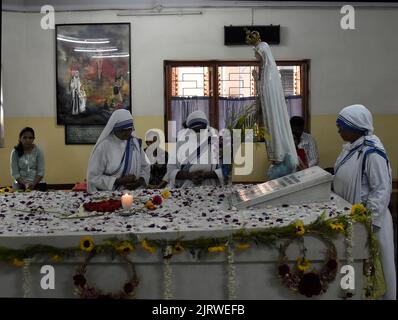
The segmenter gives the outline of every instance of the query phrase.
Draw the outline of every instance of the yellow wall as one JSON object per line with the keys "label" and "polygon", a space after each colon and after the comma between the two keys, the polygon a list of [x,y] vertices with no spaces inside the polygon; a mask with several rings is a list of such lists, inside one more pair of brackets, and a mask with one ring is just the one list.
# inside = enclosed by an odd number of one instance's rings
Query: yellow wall
{"label": "yellow wall", "polygon": [[[9,171],[9,156],[13,146],[17,143],[18,134],[21,128],[29,125],[36,130],[36,142],[43,150],[45,154],[46,164],[45,180],[50,184],[75,183],[84,179],[89,155],[93,145],[65,145],[64,126],[56,126],[56,119],[51,117],[44,118],[5,118],[5,147],[0,149],[0,186],[10,185],[12,181]],[[321,167],[332,167],[337,156],[341,149],[342,141],[336,130],[335,121],[336,115],[312,116],[311,126],[313,135],[318,142],[321,162]],[[398,150],[397,146],[398,136],[398,115],[374,115],[376,133],[384,144],[388,152],[393,170],[393,178],[398,179]],[[263,181],[265,177],[265,172],[267,165],[264,144],[255,146],[254,172],[249,176],[235,177],[234,181]],[[163,128],[163,116],[135,116],[135,125],[138,136],[143,136],[146,131],[151,128]]]}

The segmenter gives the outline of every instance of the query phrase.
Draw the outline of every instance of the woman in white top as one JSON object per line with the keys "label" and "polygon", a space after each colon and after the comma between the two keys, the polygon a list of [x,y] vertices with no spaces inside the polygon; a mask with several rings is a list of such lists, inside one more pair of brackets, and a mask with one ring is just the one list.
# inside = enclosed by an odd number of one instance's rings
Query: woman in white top
{"label": "woman in white top", "polygon": [[41,191],[46,191],[46,185],[43,179],[44,175],[44,169],[45,165],[44,160],[44,155],[41,149],[34,143],[35,137],[35,133],[33,129],[29,127],[24,127],[19,134],[19,144],[12,150],[10,162],[11,170],[11,174],[14,180],[13,188],[17,190],[32,189],[30,190],[37,189]]}
{"label": "woman in white top", "polygon": [[384,147],[379,138],[373,134],[373,123],[372,116],[368,109],[362,105],[351,105],[341,110],[336,122],[341,138],[348,143],[343,145],[343,149],[336,162],[333,186],[336,193],[346,200],[353,204],[362,203],[372,212],[372,224],[380,245],[380,252],[386,285],[385,299],[396,299],[396,274],[394,258],[394,248],[392,216],[388,208],[392,188],[391,169],[389,160]]}
{"label": "woman in white top", "polygon": [[108,190],[135,189],[139,187],[144,186],[148,183],[150,174],[150,165],[143,149],[141,140],[133,136],[134,128],[132,116],[130,112],[124,109],[120,109],[113,112],[107,124],[101,134],[91,154],[88,166],[87,174],[88,190],[90,192],[102,190],[104,191]]}

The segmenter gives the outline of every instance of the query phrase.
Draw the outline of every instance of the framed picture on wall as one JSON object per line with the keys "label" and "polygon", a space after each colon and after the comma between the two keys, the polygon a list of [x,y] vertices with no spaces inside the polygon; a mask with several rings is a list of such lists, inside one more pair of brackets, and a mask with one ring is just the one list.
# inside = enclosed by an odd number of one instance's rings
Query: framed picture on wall
{"label": "framed picture on wall", "polygon": [[65,144],[68,145],[76,145],[76,144],[80,145],[85,144],[92,145],[96,143],[98,138],[103,130],[105,125],[65,125]]}
{"label": "framed picture on wall", "polygon": [[114,110],[122,108],[131,110],[131,81],[130,68],[131,64],[130,51],[130,23],[107,23],[103,24],[56,24],[56,90],[57,124],[72,125],[101,125],[105,124]]}

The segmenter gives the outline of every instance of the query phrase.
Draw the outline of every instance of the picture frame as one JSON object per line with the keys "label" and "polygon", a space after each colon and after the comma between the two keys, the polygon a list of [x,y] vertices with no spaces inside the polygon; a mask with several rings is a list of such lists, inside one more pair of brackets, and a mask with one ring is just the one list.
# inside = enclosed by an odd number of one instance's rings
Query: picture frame
{"label": "picture frame", "polygon": [[131,111],[131,77],[130,73],[131,63],[131,40],[130,23],[94,23],[90,24],[56,24],[56,93],[57,125],[105,125],[113,111],[117,109],[126,109]]}
{"label": "picture frame", "polygon": [[103,125],[65,125],[65,145],[93,145],[97,142],[98,138],[103,130],[105,126]]}

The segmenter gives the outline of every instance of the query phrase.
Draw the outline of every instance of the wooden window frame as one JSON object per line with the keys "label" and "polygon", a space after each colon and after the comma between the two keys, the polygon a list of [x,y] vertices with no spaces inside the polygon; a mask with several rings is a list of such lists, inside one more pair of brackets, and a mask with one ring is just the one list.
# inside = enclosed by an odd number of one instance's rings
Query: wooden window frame
{"label": "wooden window frame", "polygon": [[[173,67],[209,67],[209,107],[210,125],[215,128],[218,128],[218,123],[219,117],[217,103],[219,96],[218,89],[214,90],[215,86],[214,86],[218,81],[218,67],[223,66],[250,66],[255,65],[260,66],[259,62],[255,60],[235,60],[231,61],[215,60],[192,60],[188,61],[184,60],[164,60],[164,125],[166,137],[168,141],[168,121],[171,120],[172,83],[171,78]],[[302,72],[302,76],[300,80],[300,84],[302,89],[302,95],[303,115],[305,122],[305,131],[309,133],[311,128],[310,123],[309,92],[309,75],[310,59],[304,59],[302,60],[282,60],[276,61],[278,66],[283,66],[300,65]]]}

